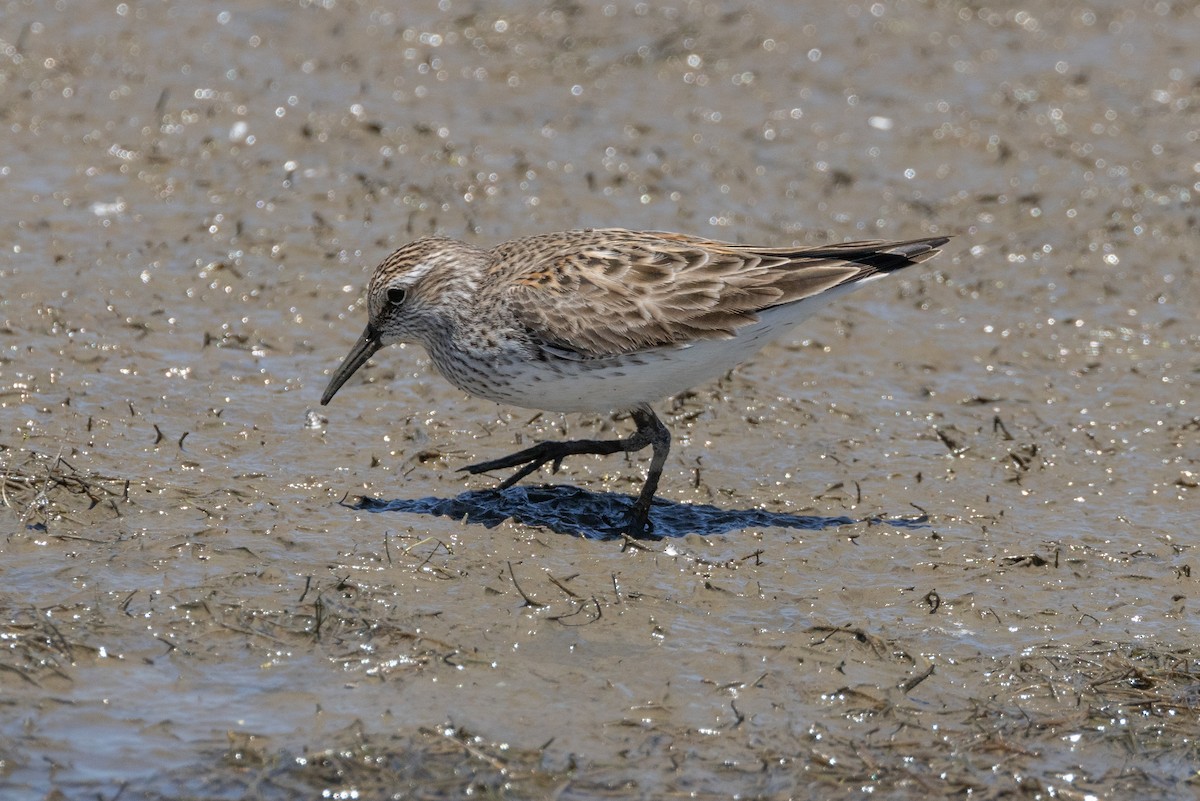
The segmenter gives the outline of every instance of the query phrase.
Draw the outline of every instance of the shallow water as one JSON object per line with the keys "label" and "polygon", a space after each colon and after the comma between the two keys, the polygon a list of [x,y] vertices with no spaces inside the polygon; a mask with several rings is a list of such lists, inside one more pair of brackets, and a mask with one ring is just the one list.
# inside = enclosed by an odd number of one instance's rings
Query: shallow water
{"label": "shallow water", "polygon": [[[1193,542],[1200,466],[1197,245],[1200,13],[1193,4],[973,8],[950,3],[775,8],[769,4],[472,6],[442,0],[399,13],[357,4],[8,6],[0,24],[0,90],[7,141],[0,157],[5,244],[0,260],[0,571],[0,789],[33,797],[236,797],[350,793],[371,798],[406,784],[449,797],[474,787],[516,797],[827,796],[1070,793],[1188,798],[1196,760]],[[665,539],[632,549],[602,535],[640,486],[645,459],[581,458],[505,491],[456,469],[546,438],[624,436],[631,423],[619,417],[540,414],[465,397],[433,374],[418,347],[384,350],[323,409],[318,396],[365,321],[360,294],[374,264],[407,239],[434,231],[480,243],[586,225],[628,225],[768,244],[954,234],[939,259],[844,299],[729,376],[658,406],[675,439],[654,516]]]}

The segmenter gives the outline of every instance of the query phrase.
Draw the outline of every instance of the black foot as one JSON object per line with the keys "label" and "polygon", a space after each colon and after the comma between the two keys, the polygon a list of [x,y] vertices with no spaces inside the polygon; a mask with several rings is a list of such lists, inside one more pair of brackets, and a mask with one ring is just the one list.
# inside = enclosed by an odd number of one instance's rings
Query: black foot
{"label": "black foot", "polygon": [[620,452],[633,453],[649,445],[653,447],[653,455],[645,483],[631,510],[621,534],[627,541],[653,537],[649,514],[651,504],[669,451],[670,433],[648,406],[632,409],[632,415],[638,429],[627,438],[618,440],[579,440],[558,442],[554,441],[542,442],[510,455],[464,467],[459,470],[473,474],[520,466],[518,470],[500,484],[498,489],[506,489],[547,464],[552,464],[552,470],[556,473],[566,456],[584,454],[607,455]]}
{"label": "black foot", "polygon": [[524,465],[499,485],[499,489],[506,489],[540,468],[544,465],[552,462],[552,472],[557,472],[563,459],[567,456],[582,453],[610,453],[614,451],[580,450],[576,446],[595,444],[600,445],[609,443],[602,441],[574,441],[564,442],[546,441],[507,456],[459,468],[459,472],[475,474]]}

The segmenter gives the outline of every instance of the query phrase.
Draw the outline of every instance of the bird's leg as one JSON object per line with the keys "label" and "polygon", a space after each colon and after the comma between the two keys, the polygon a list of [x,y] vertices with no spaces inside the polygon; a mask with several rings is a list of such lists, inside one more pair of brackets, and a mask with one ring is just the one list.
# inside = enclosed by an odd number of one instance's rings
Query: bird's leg
{"label": "bird's leg", "polygon": [[634,408],[632,415],[638,427],[631,440],[640,436],[644,437],[652,447],[652,457],[646,480],[641,491],[632,508],[626,528],[626,534],[631,537],[639,538],[648,533],[649,524],[648,515],[669,452],[671,437],[668,429],[648,406]]}
{"label": "bird's leg", "polygon": [[608,455],[620,452],[633,453],[650,445],[654,450],[646,481],[632,509],[626,529],[630,536],[639,537],[645,534],[648,522],[648,513],[669,452],[670,432],[648,406],[640,406],[631,411],[638,430],[624,439],[596,440],[546,441],[504,457],[464,467],[459,470],[475,474],[512,467],[522,466],[499,485],[499,489],[508,488],[548,463],[552,463],[555,471],[567,456],[582,454]]}

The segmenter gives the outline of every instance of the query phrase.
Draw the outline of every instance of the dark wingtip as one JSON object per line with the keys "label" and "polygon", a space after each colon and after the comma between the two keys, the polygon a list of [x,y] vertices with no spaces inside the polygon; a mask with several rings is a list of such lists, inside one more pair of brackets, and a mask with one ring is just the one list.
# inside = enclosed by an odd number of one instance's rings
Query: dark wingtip
{"label": "dark wingtip", "polygon": [[919,239],[898,243],[887,249],[887,253],[913,260],[925,260],[937,254],[939,248],[948,243],[951,237],[947,236]]}
{"label": "dark wingtip", "polygon": [[951,240],[950,236],[941,236],[903,241],[884,245],[873,253],[868,253],[858,258],[849,258],[869,269],[869,273],[888,273],[928,261],[941,253],[940,248]]}

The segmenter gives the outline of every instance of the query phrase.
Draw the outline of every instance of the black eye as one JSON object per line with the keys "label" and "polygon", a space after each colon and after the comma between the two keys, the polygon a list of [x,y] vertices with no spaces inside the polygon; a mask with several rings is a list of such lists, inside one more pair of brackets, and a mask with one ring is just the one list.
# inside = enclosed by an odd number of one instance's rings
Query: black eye
{"label": "black eye", "polygon": [[406,295],[406,290],[398,287],[393,287],[388,289],[386,294],[389,302],[394,305],[399,305],[404,302]]}

